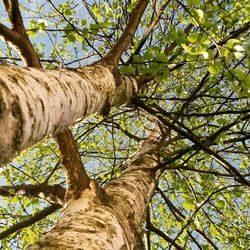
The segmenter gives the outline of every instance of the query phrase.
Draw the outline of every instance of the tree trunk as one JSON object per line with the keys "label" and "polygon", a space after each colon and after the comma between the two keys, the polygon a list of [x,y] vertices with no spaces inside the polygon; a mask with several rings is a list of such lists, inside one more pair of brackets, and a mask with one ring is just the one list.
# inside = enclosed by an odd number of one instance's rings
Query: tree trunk
{"label": "tree trunk", "polygon": [[74,124],[75,120],[98,112],[106,114],[111,106],[117,106],[127,102],[137,93],[138,88],[138,84],[135,78],[126,76],[119,76],[114,74],[112,68],[102,63],[99,63],[94,65],[72,70],[67,69],[55,70],[43,70],[32,68],[26,68],[7,66],[0,66],[0,163],[5,163],[11,159],[16,153],[34,144],[49,135],[57,133]]}
{"label": "tree trunk", "polygon": [[145,217],[145,211],[152,196],[160,173],[153,170],[158,163],[158,152],[160,143],[159,138],[151,141],[151,138],[143,142],[136,154],[132,163],[124,174],[120,177],[110,182],[102,189],[97,186],[94,182],[91,182],[90,188],[83,191],[80,198],[68,202],[62,215],[58,222],[50,232],[46,234],[45,238],[35,244],[28,247],[29,250],[42,249],[60,249],[117,250],[121,249],[125,250],[133,250],[143,249],[141,228]]}

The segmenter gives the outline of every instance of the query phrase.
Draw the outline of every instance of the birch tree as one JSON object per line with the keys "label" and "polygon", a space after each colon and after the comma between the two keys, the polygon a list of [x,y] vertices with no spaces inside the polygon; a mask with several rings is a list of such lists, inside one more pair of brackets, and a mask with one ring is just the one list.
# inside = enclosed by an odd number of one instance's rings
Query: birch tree
{"label": "birch tree", "polygon": [[19,2],[15,0],[3,0],[0,28],[1,43],[0,88],[0,159],[1,168],[0,185],[1,204],[0,209],[1,245],[3,249],[186,249],[249,249],[249,140],[249,106],[250,86],[249,67],[250,57],[249,34],[250,21],[248,1],[202,1],[198,0],[176,1],[148,1],[144,0],[130,1],[55,1]]}

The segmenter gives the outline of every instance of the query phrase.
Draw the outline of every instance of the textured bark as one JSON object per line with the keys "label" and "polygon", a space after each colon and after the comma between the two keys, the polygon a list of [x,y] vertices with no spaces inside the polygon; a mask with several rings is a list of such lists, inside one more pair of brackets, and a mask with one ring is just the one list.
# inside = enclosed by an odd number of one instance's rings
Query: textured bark
{"label": "textured bark", "polygon": [[105,195],[100,195],[101,190],[98,189],[94,182],[91,182],[90,189],[85,189],[82,193],[82,195],[79,199],[69,202],[63,213],[61,218],[54,228],[46,235],[44,239],[27,248],[30,250],[39,249],[53,250],[51,249],[86,249],[90,250],[95,249],[129,249],[122,228],[117,220],[112,207],[108,206],[105,201],[107,201]]}
{"label": "textured bark", "polygon": [[15,153],[32,145],[49,135],[57,133],[74,124],[77,119],[96,113],[107,112],[111,106],[118,106],[129,101],[136,93],[138,89],[138,84],[135,78],[126,76],[118,76],[113,74],[112,68],[100,63],[90,66],[73,70],[66,69],[58,70],[40,70],[32,68],[26,68],[6,66],[0,66],[0,163],[9,161],[15,154]]}
{"label": "textured bark", "polygon": [[34,184],[36,185],[29,184],[25,185],[25,184],[9,186],[0,186],[0,196],[12,197],[13,196],[17,195],[20,197],[26,196],[29,197],[37,197],[45,200],[49,202],[50,203],[58,203],[62,205],[64,204],[64,199],[66,191],[65,188],[64,188],[59,185],[49,185],[45,183],[41,183],[43,184]]}
{"label": "textured bark", "polygon": [[152,196],[158,179],[160,174],[152,171],[158,163],[158,151],[160,147],[160,141],[157,139],[150,139],[142,144],[126,172],[120,177],[112,181],[103,189],[98,188],[92,181],[90,184],[90,189],[85,189],[82,193],[80,198],[72,200],[68,203],[61,218],[52,230],[40,241],[35,244],[28,247],[29,250],[44,249],[48,250],[57,249],[120,250],[136,250],[143,249],[141,235],[141,226],[145,216],[145,211]]}

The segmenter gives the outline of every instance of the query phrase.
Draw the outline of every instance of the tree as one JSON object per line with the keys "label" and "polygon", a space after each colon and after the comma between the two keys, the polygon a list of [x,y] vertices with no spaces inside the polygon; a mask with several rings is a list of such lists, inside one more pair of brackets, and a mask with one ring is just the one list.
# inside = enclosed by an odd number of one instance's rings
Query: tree
{"label": "tree", "polygon": [[20,3],[16,0],[3,0],[6,14],[0,25],[0,34],[4,40],[1,52],[0,81],[0,161],[2,165],[1,190],[1,248],[6,249],[113,249],[244,249],[249,248],[249,149],[249,112],[250,80],[249,69],[250,59],[249,32],[250,22],[248,1],[215,1],[211,0],[163,1],[118,1],[53,1]]}

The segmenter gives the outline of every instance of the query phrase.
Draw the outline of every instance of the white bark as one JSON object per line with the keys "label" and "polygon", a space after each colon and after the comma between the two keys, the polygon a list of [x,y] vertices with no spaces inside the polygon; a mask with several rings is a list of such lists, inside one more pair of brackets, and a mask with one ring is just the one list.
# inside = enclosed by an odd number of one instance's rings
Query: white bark
{"label": "white bark", "polygon": [[159,140],[149,140],[140,147],[139,151],[143,149],[144,154],[138,154],[139,156],[132,164],[122,176],[110,182],[103,190],[98,188],[91,183],[90,189],[85,190],[79,199],[70,201],[67,205],[64,212],[55,227],[41,241],[27,248],[30,250],[44,249],[48,250],[57,249],[120,250],[142,250],[141,227],[145,217],[145,211],[154,191],[160,173],[156,173],[152,170],[158,163],[158,159],[157,152],[159,148],[158,144]]}
{"label": "white bark", "polygon": [[58,132],[74,124],[77,119],[102,111],[110,106],[120,105],[129,101],[132,96],[134,96],[138,89],[136,78],[122,76],[116,79],[110,67],[102,64],[95,65],[73,70],[66,69],[56,70],[40,70],[32,68],[26,68],[6,66],[0,66],[0,162],[6,162],[17,152],[39,141],[45,137]]}
{"label": "white bark", "polygon": [[93,182],[91,182],[90,188],[84,191],[79,199],[70,201],[64,211],[61,218],[54,228],[48,233],[42,241],[28,247],[29,250],[42,249],[50,250],[55,249],[82,249],[86,250],[103,249],[130,249],[123,232],[123,230],[114,214],[114,210],[109,205],[105,204],[107,197],[99,197],[100,194]]}

